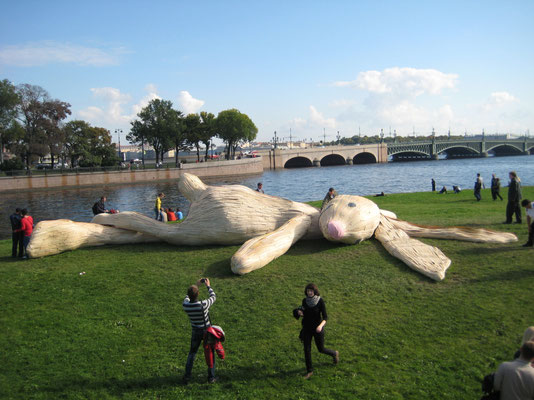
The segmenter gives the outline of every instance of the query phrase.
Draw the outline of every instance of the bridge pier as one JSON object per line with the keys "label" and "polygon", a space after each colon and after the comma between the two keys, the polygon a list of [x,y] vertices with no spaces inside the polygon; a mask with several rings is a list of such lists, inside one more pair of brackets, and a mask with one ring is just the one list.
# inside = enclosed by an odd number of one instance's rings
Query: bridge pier
{"label": "bridge pier", "polygon": [[346,165],[353,165],[353,159],[349,157],[349,158],[346,159]]}
{"label": "bridge pier", "polygon": [[484,151],[480,153],[480,157],[484,158],[489,156],[488,152]]}
{"label": "bridge pier", "polygon": [[313,166],[316,167],[321,167],[321,164],[319,159],[315,158],[313,161]]}
{"label": "bridge pier", "polygon": [[432,154],[430,158],[433,160],[437,160],[439,159],[438,154]]}

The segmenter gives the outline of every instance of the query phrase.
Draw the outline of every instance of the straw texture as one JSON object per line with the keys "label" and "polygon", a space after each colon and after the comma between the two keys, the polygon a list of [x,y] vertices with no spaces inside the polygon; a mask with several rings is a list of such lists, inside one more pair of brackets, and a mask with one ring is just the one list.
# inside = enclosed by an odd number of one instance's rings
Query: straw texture
{"label": "straw texture", "polygon": [[389,253],[402,261],[411,268],[435,280],[440,281],[445,278],[445,272],[452,262],[438,248],[427,245],[415,239],[411,239],[405,232],[395,227],[387,217],[382,216],[380,224],[375,232],[375,236]]}
{"label": "straw texture", "polygon": [[60,253],[69,250],[77,249],[82,247],[99,246],[107,244],[127,244],[155,242],[159,240],[156,237],[132,231],[114,228],[91,223],[75,222],[64,219],[59,220],[41,221],[36,225],[29,243],[27,249],[29,257],[33,258],[37,258]]}

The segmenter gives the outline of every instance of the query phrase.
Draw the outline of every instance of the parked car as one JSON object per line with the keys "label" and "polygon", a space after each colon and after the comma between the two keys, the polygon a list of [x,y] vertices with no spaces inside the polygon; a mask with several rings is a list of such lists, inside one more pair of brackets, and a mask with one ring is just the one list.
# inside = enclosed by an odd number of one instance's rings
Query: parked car
{"label": "parked car", "polygon": [[48,169],[52,169],[52,165],[47,163],[40,163],[36,165],[36,169],[41,170]]}

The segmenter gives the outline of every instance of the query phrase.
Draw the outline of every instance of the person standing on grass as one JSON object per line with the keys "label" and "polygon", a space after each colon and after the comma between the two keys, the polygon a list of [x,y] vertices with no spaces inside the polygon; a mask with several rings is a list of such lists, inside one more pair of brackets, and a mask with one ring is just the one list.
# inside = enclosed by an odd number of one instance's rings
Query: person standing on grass
{"label": "person standing on grass", "polygon": [[493,174],[492,173],[491,187],[491,191],[492,197],[494,201],[498,198],[496,197],[500,198],[501,202],[503,200],[502,196],[500,194],[500,179],[495,176],[497,175]]}
{"label": "person standing on grass", "polygon": [[509,400],[529,400],[534,399],[534,367],[532,364],[534,361],[534,341],[528,341],[521,346],[520,353],[520,357],[512,361],[502,363],[498,368],[494,378],[494,389],[500,392],[500,399]]}
{"label": "person standing on grass", "polygon": [[23,240],[24,253],[23,258],[26,259],[28,258],[27,251],[27,247],[30,241],[31,235],[33,231],[33,225],[34,227],[33,219],[28,213],[27,209],[22,209],[21,212],[22,217],[21,221],[21,225],[20,232],[22,232]]}
{"label": "person standing on grass", "polygon": [[432,188],[432,192],[435,192],[436,190],[436,183],[434,179],[432,177],[431,182]]}
{"label": "person standing on grass", "polygon": [[162,207],[162,200],[165,196],[164,193],[159,193],[156,199],[155,204],[154,210],[156,215],[155,219],[161,221],[162,219],[162,213],[161,215]]}
{"label": "person standing on grass", "polygon": [[[217,299],[214,291],[210,285],[210,280],[206,278],[198,280],[197,285],[193,285],[188,288],[187,295],[184,300],[182,305],[189,318],[192,328],[192,332],[190,350],[187,359],[183,381],[186,385],[190,381],[193,366],[197,351],[204,338],[206,331],[211,325],[209,314],[209,309]],[[198,299],[199,289],[197,287],[204,283],[208,290],[209,299],[200,301]],[[216,383],[215,370],[215,361],[213,367],[208,369],[208,383]]]}
{"label": "person standing on grass", "polygon": [[511,171],[509,174],[510,182],[508,192],[508,201],[506,211],[506,224],[511,224],[514,214],[516,218],[516,223],[522,223],[520,203],[522,197],[521,190],[521,185],[520,180],[515,171]]}
{"label": "person standing on grass", "polygon": [[525,209],[527,218],[528,232],[528,238],[527,242],[522,247],[530,247],[534,246],[534,203],[527,199],[524,199],[521,204]]}
{"label": "person standing on grass", "polygon": [[483,180],[479,173],[477,173],[477,176],[474,187],[474,195],[478,202],[479,201],[481,200],[481,190],[484,186]]}
{"label": "person standing on grass", "polygon": [[12,229],[12,258],[19,257],[23,257],[23,234],[21,230],[20,231],[21,225],[21,221],[22,217],[20,208],[16,208],[15,212],[10,216],[10,221]]}
{"label": "person standing on grass", "polygon": [[314,339],[319,352],[325,354],[330,355],[333,359],[334,364],[339,363],[339,352],[324,348],[324,327],[327,320],[327,316],[325,302],[320,296],[318,288],[315,284],[311,283],[305,287],[305,293],[306,297],[302,300],[302,305],[293,311],[293,315],[297,319],[303,316],[302,327],[299,337],[303,343],[307,373],[303,378],[308,379],[313,375],[313,369],[311,355],[311,346],[312,338]]}

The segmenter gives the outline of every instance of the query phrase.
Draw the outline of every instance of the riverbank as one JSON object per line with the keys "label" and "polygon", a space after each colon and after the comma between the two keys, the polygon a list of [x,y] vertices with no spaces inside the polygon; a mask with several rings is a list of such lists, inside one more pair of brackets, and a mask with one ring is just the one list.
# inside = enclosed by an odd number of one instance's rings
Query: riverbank
{"label": "riverbank", "polygon": [[221,161],[212,161],[204,163],[182,164],[181,168],[147,169],[135,169],[119,171],[114,171],[71,173],[29,176],[0,177],[0,192],[17,191],[26,191],[42,189],[78,187],[101,185],[132,184],[136,183],[166,181],[178,179],[184,172],[191,173],[200,177],[217,177],[259,174],[263,173],[263,166],[261,158],[246,158],[248,159]]}
{"label": "riverbank", "polygon": [[[388,254],[377,241],[369,240],[353,247],[322,241],[298,242],[288,253],[260,270],[241,277],[231,274],[228,261],[238,247],[179,247],[163,244],[101,247],[84,249],[36,260],[12,261],[9,257],[10,241],[0,241],[0,301],[4,308],[0,318],[0,341],[4,343],[0,371],[0,398],[93,398],[198,398],[235,399],[306,398],[312,392],[316,397],[342,399],[463,399],[480,397],[480,379],[515,354],[524,329],[533,322],[532,291],[534,284],[533,250],[519,247],[526,239],[526,225],[502,225],[504,202],[472,202],[472,191],[453,196],[429,193],[396,194],[371,199],[409,221],[420,224],[473,226],[513,232],[519,236],[518,243],[498,245],[423,239],[425,243],[436,245],[453,261],[443,282],[436,283],[416,273]],[[222,326],[227,334],[227,361],[216,364],[220,382],[207,386],[202,353],[198,354],[190,386],[180,385],[190,338],[190,325],[180,306],[188,286],[202,276],[209,276],[218,298],[210,313],[213,322]],[[316,374],[309,382],[302,379],[305,369],[299,336],[300,323],[292,318],[291,310],[301,303],[304,286],[311,281],[317,283],[328,308],[326,346],[340,351],[340,365],[332,366],[330,358],[312,351]],[[523,196],[534,198],[534,188],[526,187]]]}

